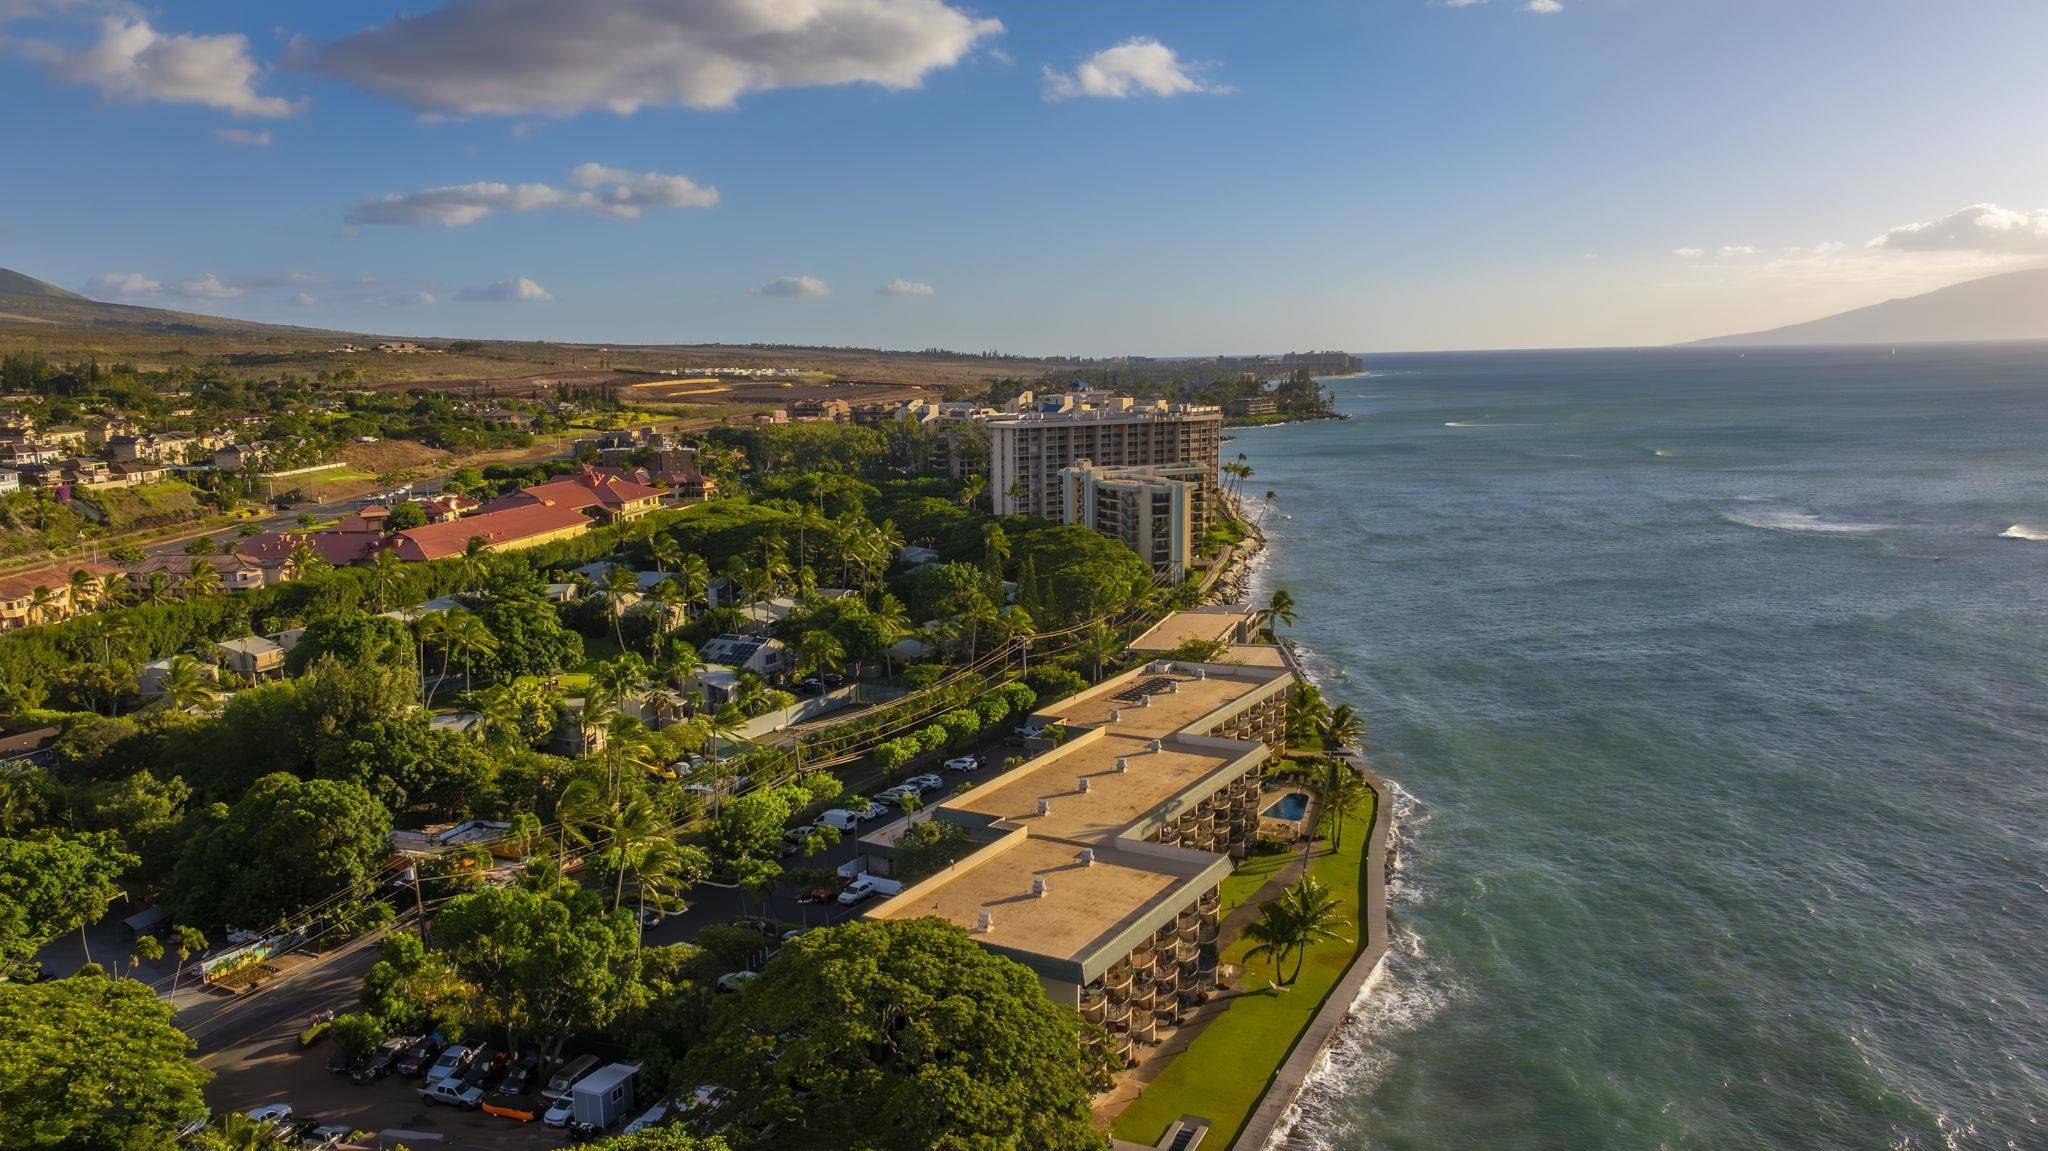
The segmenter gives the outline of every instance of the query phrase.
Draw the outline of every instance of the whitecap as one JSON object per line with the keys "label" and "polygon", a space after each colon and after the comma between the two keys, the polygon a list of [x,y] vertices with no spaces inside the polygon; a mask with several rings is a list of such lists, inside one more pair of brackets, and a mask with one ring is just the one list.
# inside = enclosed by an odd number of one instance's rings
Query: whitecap
{"label": "whitecap", "polygon": [[1662,449],[1655,449],[1653,455],[1658,458],[1675,458],[1676,453]]}
{"label": "whitecap", "polygon": [[1888,530],[1896,525],[1882,523],[1826,520],[1816,514],[1791,511],[1744,511],[1723,513],[1720,519],[1731,524],[1768,530],[1805,533],[1840,534],[1862,534]]}
{"label": "whitecap", "polygon": [[2048,532],[2041,529],[2019,524],[2014,524],[1999,534],[1999,538],[2027,541],[2048,541]]}

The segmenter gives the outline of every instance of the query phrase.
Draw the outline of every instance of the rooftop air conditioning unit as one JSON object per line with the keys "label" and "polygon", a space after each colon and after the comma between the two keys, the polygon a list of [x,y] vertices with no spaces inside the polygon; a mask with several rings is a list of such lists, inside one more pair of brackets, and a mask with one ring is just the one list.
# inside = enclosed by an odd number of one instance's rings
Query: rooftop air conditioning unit
{"label": "rooftop air conditioning unit", "polygon": [[1150,750],[1155,753],[1162,751],[1163,745],[1161,739],[1157,738],[1150,739]]}
{"label": "rooftop air conditioning unit", "polygon": [[1079,854],[1079,860],[1082,866],[1087,867],[1092,867],[1095,861],[1095,852],[1093,848],[1082,848]]}
{"label": "rooftop air conditioning unit", "polygon": [[991,932],[994,926],[994,917],[991,911],[981,911],[978,916],[977,931],[984,933]]}
{"label": "rooftop air conditioning unit", "polygon": [[1083,793],[1088,793],[1091,789],[1091,781],[1089,777],[1085,776],[1078,777],[1078,790]]}
{"label": "rooftop air conditioning unit", "polygon": [[1139,696],[1138,705],[1142,708],[1149,708],[1151,696],[1148,692]]}
{"label": "rooftop air conditioning unit", "polygon": [[1118,756],[1115,761],[1115,769],[1117,773],[1122,774],[1128,772],[1128,762],[1126,757]]}
{"label": "rooftop air conditioning unit", "polygon": [[1202,681],[1206,679],[1206,669],[1202,668],[1196,668],[1194,672],[1195,680]]}
{"label": "rooftop air conditioning unit", "polygon": [[1046,880],[1042,878],[1034,878],[1032,885],[1032,896],[1035,898],[1044,898],[1047,894],[1049,889]]}
{"label": "rooftop air conditioning unit", "polygon": [[1048,799],[1042,799],[1038,801],[1037,810],[1038,815],[1042,817],[1051,815],[1052,809],[1052,802]]}
{"label": "rooftop air conditioning unit", "polygon": [[1177,694],[1179,690],[1179,680],[1169,682],[1167,689],[1169,694]]}
{"label": "rooftop air conditioning unit", "polygon": [[1108,714],[1108,722],[1112,725],[1120,720],[1120,709],[1111,709]]}

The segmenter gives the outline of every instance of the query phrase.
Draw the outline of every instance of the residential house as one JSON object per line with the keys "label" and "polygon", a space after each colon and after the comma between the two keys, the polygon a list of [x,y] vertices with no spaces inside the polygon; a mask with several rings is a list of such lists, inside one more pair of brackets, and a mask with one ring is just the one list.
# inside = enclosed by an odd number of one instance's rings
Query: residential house
{"label": "residential house", "polygon": [[2,456],[14,466],[55,464],[65,457],[61,449],[38,440],[23,440],[7,446]]}
{"label": "residential house", "polygon": [[588,512],[607,523],[633,519],[659,508],[662,493],[658,490],[625,478],[617,473],[587,468],[504,497],[487,505],[487,511],[536,506],[571,508]]}
{"label": "residential house", "polygon": [[65,462],[59,470],[64,482],[80,486],[93,486],[109,484],[114,478],[108,464],[102,461],[81,457]]}
{"label": "residential house", "polygon": [[454,493],[447,493],[436,498],[411,501],[421,508],[430,524],[452,522],[479,509],[482,503],[472,498]]}
{"label": "residential house", "polygon": [[267,460],[269,451],[266,445],[248,444],[230,444],[211,452],[210,461],[212,468],[223,471],[239,471],[259,466]]}
{"label": "residential house", "polygon": [[14,470],[0,470],[0,495],[18,491],[21,486],[21,472]]}
{"label": "residential house", "polygon": [[215,655],[228,669],[251,679],[275,678],[282,675],[286,653],[282,645],[273,640],[255,636],[214,644]]}
{"label": "residential house", "polygon": [[138,461],[110,464],[111,475],[129,487],[160,483],[167,479],[170,473],[167,467],[158,463]]}
{"label": "residential house", "polygon": [[20,732],[0,735],[0,767],[9,768],[24,766],[50,767],[55,765],[55,745],[62,734],[62,727],[51,726]]}
{"label": "residential house", "polygon": [[80,562],[66,568],[49,568],[0,576],[0,631],[59,621],[92,609],[97,603],[97,596],[81,604],[73,604],[70,592],[70,578],[74,571],[82,571],[94,577],[95,584],[118,569],[98,563]]}
{"label": "residential house", "polygon": [[173,588],[182,589],[190,579],[197,564],[203,561],[216,575],[220,590],[242,591],[259,589],[274,581],[268,578],[263,561],[253,556],[240,554],[239,545],[242,541],[237,541],[238,552],[206,556],[174,555],[155,556],[129,569],[131,580],[145,581],[151,573],[163,573]]}
{"label": "residential house", "polygon": [[[166,693],[166,685],[175,657],[169,657],[144,664],[137,671],[137,686],[139,693],[146,698],[160,696]],[[210,664],[200,664],[199,669],[200,678],[218,682],[218,669]]]}
{"label": "residential house", "polygon": [[463,554],[472,539],[481,540],[486,551],[510,551],[586,534],[592,521],[577,507],[540,502],[506,507],[453,522],[429,524],[397,533],[390,544],[400,559],[412,562],[430,561]]}
{"label": "residential house", "polygon": [[794,661],[787,647],[779,640],[757,636],[728,633],[711,638],[698,648],[699,655],[706,663],[723,665],[738,671],[751,671],[772,682],[790,670]]}
{"label": "residential house", "polygon": [[793,422],[831,422],[842,423],[849,422],[852,416],[851,405],[844,399],[807,399],[792,401],[788,406],[788,415]]}

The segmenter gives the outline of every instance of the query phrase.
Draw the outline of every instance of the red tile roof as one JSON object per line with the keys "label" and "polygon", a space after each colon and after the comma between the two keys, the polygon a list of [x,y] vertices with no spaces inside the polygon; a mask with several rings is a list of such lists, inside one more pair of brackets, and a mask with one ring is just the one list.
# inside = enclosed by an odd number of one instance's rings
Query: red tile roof
{"label": "red tile roof", "polygon": [[526,488],[520,492],[493,502],[488,509],[495,510],[540,504],[579,508],[601,507],[616,510],[629,503],[647,500],[658,500],[661,494],[658,490],[625,478],[617,473],[601,473],[592,468],[582,472],[561,477],[547,483]]}
{"label": "red tile roof", "polygon": [[402,560],[415,561],[440,559],[464,553],[471,538],[482,538],[488,546],[495,547],[590,524],[580,507],[534,503],[487,512],[462,520],[427,525],[402,531],[394,537],[397,554]]}

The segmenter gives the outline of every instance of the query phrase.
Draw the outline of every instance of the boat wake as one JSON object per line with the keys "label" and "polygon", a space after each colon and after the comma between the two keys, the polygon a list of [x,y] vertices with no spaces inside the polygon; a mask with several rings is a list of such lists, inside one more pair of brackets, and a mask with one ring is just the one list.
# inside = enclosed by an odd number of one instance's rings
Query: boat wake
{"label": "boat wake", "polygon": [[1806,533],[1839,534],[1863,534],[1889,530],[1896,525],[1881,523],[1849,521],[1830,521],[1811,513],[1787,511],[1739,511],[1723,513],[1720,518],[1726,523],[1767,530]]}
{"label": "boat wake", "polygon": [[1999,538],[2026,541],[2048,541],[2048,531],[2024,525],[2016,524],[1999,533]]}
{"label": "boat wake", "polygon": [[[1370,1145],[1351,1115],[1358,1097],[1371,1091],[1390,1069],[1394,1056],[1390,1039],[1423,1026],[1459,996],[1449,972],[1427,952],[1423,938],[1411,930],[1391,924],[1389,943],[1379,969],[1362,987],[1337,1035],[1309,1073],[1302,1091],[1267,1144],[1267,1151],[1350,1151]],[[1410,868],[1417,834],[1430,818],[1422,804],[1393,781],[1388,781],[1393,797],[1389,842],[1390,869],[1387,892],[1390,907],[1421,902],[1426,892],[1413,882]]]}

